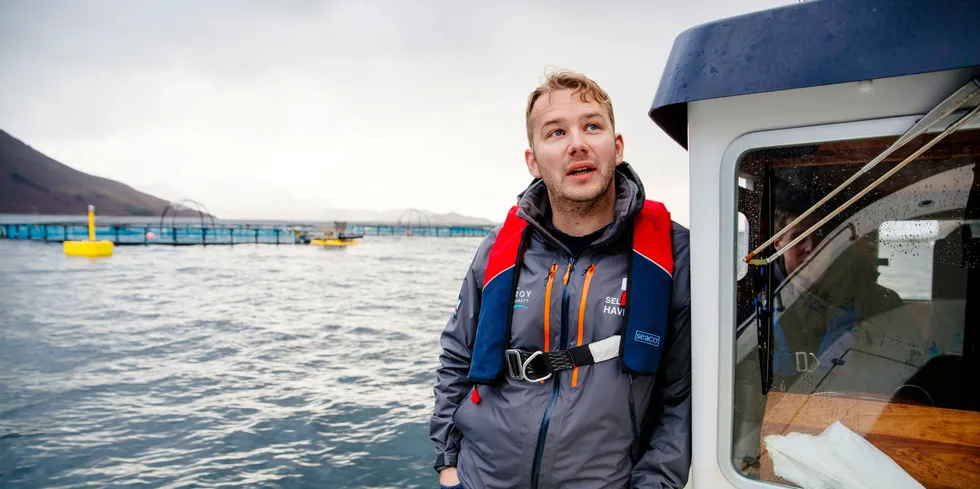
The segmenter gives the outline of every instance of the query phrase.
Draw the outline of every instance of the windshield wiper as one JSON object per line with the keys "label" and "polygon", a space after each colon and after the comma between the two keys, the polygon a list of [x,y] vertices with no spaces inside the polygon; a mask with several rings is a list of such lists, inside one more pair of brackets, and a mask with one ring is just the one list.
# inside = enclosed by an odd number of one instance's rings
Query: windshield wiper
{"label": "windshield wiper", "polygon": [[753,258],[827,202],[845,188],[908,142],[924,133],[939,122],[945,119],[980,93],[980,81],[972,79],[925,115],[891,145],[857,172],[786,226],[746,256],[743,260],[750,265],[768,265],[806,238],[823,225],[936,144],[968,122],[980,112],[980,103],[966,114],[961,117],[936,136],[865,188],[779,250],[767,258]]}

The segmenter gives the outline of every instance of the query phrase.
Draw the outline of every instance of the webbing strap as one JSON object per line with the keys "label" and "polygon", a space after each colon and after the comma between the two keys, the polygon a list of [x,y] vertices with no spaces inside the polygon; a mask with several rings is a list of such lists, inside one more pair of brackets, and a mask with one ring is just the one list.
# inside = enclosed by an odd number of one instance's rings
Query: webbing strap
{"label": "webbing strap", "polygon": [[546,380],[555,372],[598,363],[619,357],[621,335],[614,335],[599,341],[565,350],[546,352],[539,351],[531,352],[515,349],[505,350],[506,363],[509,377],[515,380],[526,380],[532,382]]}

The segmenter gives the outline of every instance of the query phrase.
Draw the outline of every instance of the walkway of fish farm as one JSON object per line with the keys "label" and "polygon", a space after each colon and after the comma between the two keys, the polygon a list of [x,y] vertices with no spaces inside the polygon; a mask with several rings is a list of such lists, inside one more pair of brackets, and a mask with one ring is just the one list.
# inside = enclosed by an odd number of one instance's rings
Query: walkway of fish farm
{"label": "walkway of fish farm", "polygon": [[482,237],[487,235],[493,228],[493,226],[472,227],[462,226],[414,226],[392,225],[349,225],[348,229],[351,233],[369,236],[397,236],[401,235],[422,236],[457,237]]}
{"label": "walkway of fish farm", "polygon": [[[117,245],[206,245],[275,244],[306,244],[322,230],[321,226],[310,224],[277,225],[261,224],[216,224],[212,226],[190,225],[178,225],[114,224],[110,225],[96,225],[96,240],[108,240]],[[430,226],[348,225],[346,231],[339,237],[382,236],[447,237],[485,237],[493,227]],[[89,239],[87,225],[75,223],[30,223],[26,224],[0,224],[0,239],[29,240],[59,243],[64,241]]]}

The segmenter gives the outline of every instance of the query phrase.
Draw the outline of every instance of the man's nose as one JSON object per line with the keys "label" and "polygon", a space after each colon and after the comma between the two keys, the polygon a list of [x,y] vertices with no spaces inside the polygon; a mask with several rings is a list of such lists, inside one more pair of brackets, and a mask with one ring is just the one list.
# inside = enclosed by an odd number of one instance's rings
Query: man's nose
{"label": "man's nose", "polygon": [[571,131],[569,135],[569,144],[568,151],[571,156],[580,156],[589,152],[588,146],[585,143],[581,133],[578,131]]}
{"label": "man's nose", "polygon": [[800,242],[799,244],[801,251],[808,254],[812,251],[814,247],[814,241],[809,237]]}

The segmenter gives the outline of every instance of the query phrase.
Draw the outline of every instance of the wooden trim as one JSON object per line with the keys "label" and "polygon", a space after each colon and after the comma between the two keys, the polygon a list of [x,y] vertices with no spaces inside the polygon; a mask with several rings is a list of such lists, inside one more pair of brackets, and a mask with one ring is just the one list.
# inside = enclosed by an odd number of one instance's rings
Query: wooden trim
{"label": "wooden trim", "polygon": [[762,450],[760,476],[763,480],[790,485],[794,485],[775,476],[770,458],[765,450],[764,438],[768,435],[795,432],[817,435],[835,421],[839,421],[877,447],[928,489],[964,489],[980,487],[980,413],[907,404],[890,403],[853,397],[845,398],[772,392],[768,396],[760,440]]}

